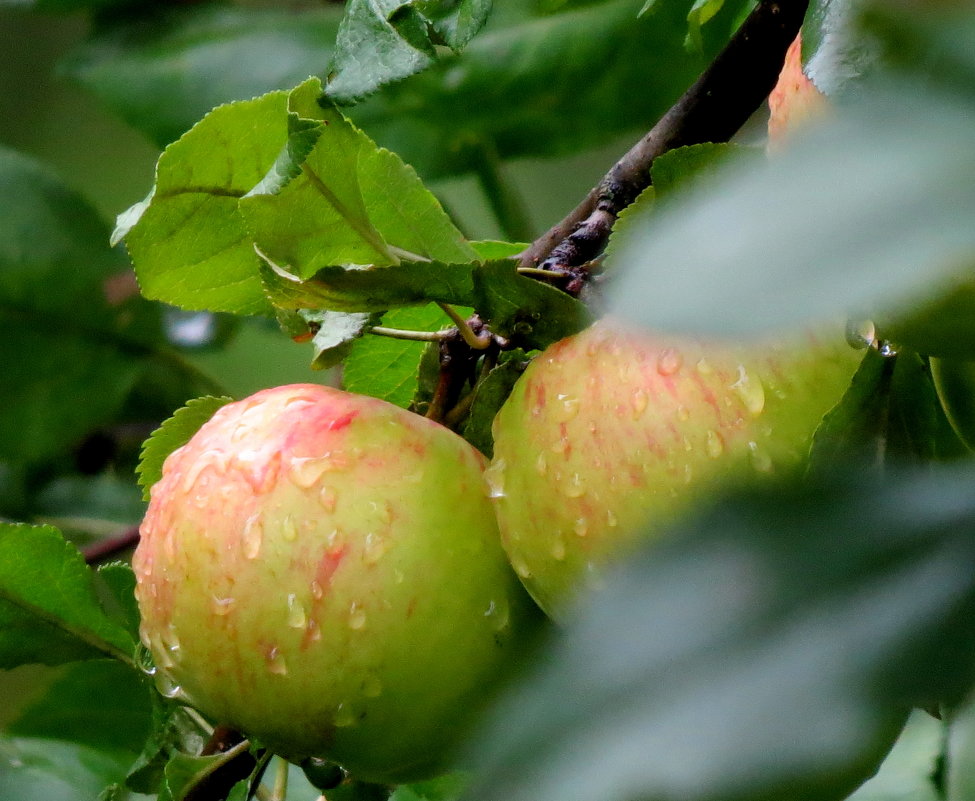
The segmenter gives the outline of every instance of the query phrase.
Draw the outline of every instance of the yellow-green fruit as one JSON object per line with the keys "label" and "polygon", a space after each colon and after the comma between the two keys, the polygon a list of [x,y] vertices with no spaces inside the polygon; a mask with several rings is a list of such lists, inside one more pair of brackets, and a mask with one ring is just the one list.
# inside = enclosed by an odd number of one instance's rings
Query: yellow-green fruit
{"label": "yellow-green fruit", "polygon": [[359,778],[385,783],[425,778],[439,771],[535,618],[534,607],[508,566],[482,479],[483,458],[448,429],[385,402],[314,385],[296,385],[267,390],[219,409],[185,446],[170,455],[152,494],[134,561],[144,644],[152,651],[163,691],[194,704],[216,722],[229,724],[292,760],[316,755],[338,762]]}
{"label": "yellow-green fruit", "polygon": [[503,544],[518,575],[542,608],[555,618],[580,585],[598,584],[601,564],[636,538],[657,532],[729,478],[770,473],[797,465],[807,454],[812,435],[822,416],[843,396],[861,356],[846,343],[841,326],[834,336],[807,336],[797,341],[740,347],[653,335],[604,321],[549,348],[531,363],[494,421],[494,460],[485,475],[499,520]]}

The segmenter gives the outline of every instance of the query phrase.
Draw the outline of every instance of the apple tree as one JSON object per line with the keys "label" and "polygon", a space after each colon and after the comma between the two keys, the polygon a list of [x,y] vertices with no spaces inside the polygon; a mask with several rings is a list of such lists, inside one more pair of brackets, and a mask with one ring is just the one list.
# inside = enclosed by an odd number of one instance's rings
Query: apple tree
{"label": "apple tree", "polygon": [[[965,0],[428,0],[267,3],[206,0],[0,0],[0,30],[10,35],[0,166],[0,799],[528,801],[742,801],[746,799],[967,801],[975,796],[975,101],[975,5]],[[52,55],[51,95],[29,90],[37,48]]]}

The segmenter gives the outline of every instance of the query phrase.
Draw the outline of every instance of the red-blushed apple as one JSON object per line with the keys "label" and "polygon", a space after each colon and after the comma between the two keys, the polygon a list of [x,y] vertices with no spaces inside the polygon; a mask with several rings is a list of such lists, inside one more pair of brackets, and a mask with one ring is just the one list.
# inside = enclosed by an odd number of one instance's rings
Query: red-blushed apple
{"label": "red-blushed apple", "polygon": [[828,110],[829,104],[826,97],[805,73],[803,69],[801,53],[801,34],[796,37],[788,49],[779,78],[768,99],[770,114],[768,125],[768,147],[771,152],[782,148],[794,132],[812,120],[821,116]]}
{"label": "red-blushed apple", "polygon": [[797,341],[736,347],[629,330],[614,322],[603,321],[548,348],[529,365],[494,421],[494,459],[485,474],[498,516],[504,545],[517,573],[543,609],[558,620],[567,601],[583,586],[598,584],[601,565],[637,539],[657,533],[726,480],[778,471],[797,465],[806,456],[815,426],[846,390],[862,354],[848,346],[841,326],[833,339],[806,336]]}
{"label": "red-blushed apple", "polygon": [[397,782],[427,777],[442,769],[475,710],[480,707],[539,617],[507,562],[483,481],[483,456],[444,427],[385,402],[315,385],[291,385],[268,390],[220,408],[187,444],[170,455],[152,492],[134,559],[143,641],[152,653],[163,691],[192,703],[213,720],[233,726],[287,758],[324,757],[337,762],[363,781]]}

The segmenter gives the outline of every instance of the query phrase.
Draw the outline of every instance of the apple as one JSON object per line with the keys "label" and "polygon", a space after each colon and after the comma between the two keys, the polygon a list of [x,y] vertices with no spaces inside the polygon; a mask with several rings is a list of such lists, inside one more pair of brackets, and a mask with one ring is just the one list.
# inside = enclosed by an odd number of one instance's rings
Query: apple
{"label": "apple", "polygon": [[426,778],[442,770],[461,734],[540,617],[507,562],[482,477],[485,460],[470,445],[444,427],[385,402],[316,385],[291,385],[263,391],[219,409],[188,443],[170,455],[153,490],[134,559],[143,641],[153,656],[162,689],[294,761],[320,756],[340,764],[359,780],[389,783]]}
{"label": "apple", "polygon": [[826,112],[829,106],[827,98],[804,72],[802,63],[801,50],[801,32],[788,48],[779,78],[768,99],[770,114],[768,124],[768,150],[773,151],[781,149],[795,131]]}
{"label": "apple", "polygon": [[847,343],[841,326],[834,337],[808,335],[797,341],[738,346],[656,335],[605,320],[548,348],[530,364],[494,420],[494,459],[485,474],[501,527],[502,541],[516,571],[541,607],[558,620],[570,598],[582,587],[599,585],[602,564],[639,538],[657,534],[696,503],[704,501],[723,481],[786,470],[804,461],[816,425],[847,389],[861,355]]}

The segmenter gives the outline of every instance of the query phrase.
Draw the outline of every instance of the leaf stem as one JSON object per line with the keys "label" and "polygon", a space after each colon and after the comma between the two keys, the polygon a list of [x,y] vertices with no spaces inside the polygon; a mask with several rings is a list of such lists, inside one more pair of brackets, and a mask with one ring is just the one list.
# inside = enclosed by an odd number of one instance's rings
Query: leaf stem
{"label": "leaf stem", "polygon": [[522,242],[532,241],[534,231],[525,203],[515,189],[505,177],[500,159],[494,141],[486,137],[479,137],[468,143],[467,152],[469,160],[486,198],[505,236],[509,241]]}
{"label": "leaf stem", "polygon": [[468,346],[475,350],[483,350],[489,347],[492,342],[492,337],[488,331],[480,334],[476,334],[465,319],[451,305],[437,301],[437,305],[449,316],[456,326],[461,337]]}
{"label": "leaf stem", "polygon": [[520,267],[580,266],[599,255],[604,248],[617,215],[651,183],[650,168],[657,157],[677,147],[708,142],[721,142],[729,140],[761,104],[774,86],[783,65],[786,50],[798,34],[809,0],[761,0],[726,46],[695,82],[647,134],[620,159],[572,212],[535,241],[519,257]]}
{"label": "leaf stem", "polygon": [[396,339],[415,341],[432,342],[437,342],[442,341],[450,335],[449,331],[441,331],[433,332],[393,328],[382,326],[375,326],[367,330],[370,333]]}
{"label": "leaf stem", "polygon": [[561,271],[530,267],[518,267],[517,272],[522,275],[552,280],[557,279],[563,279],[567,277],[567,274]]}

